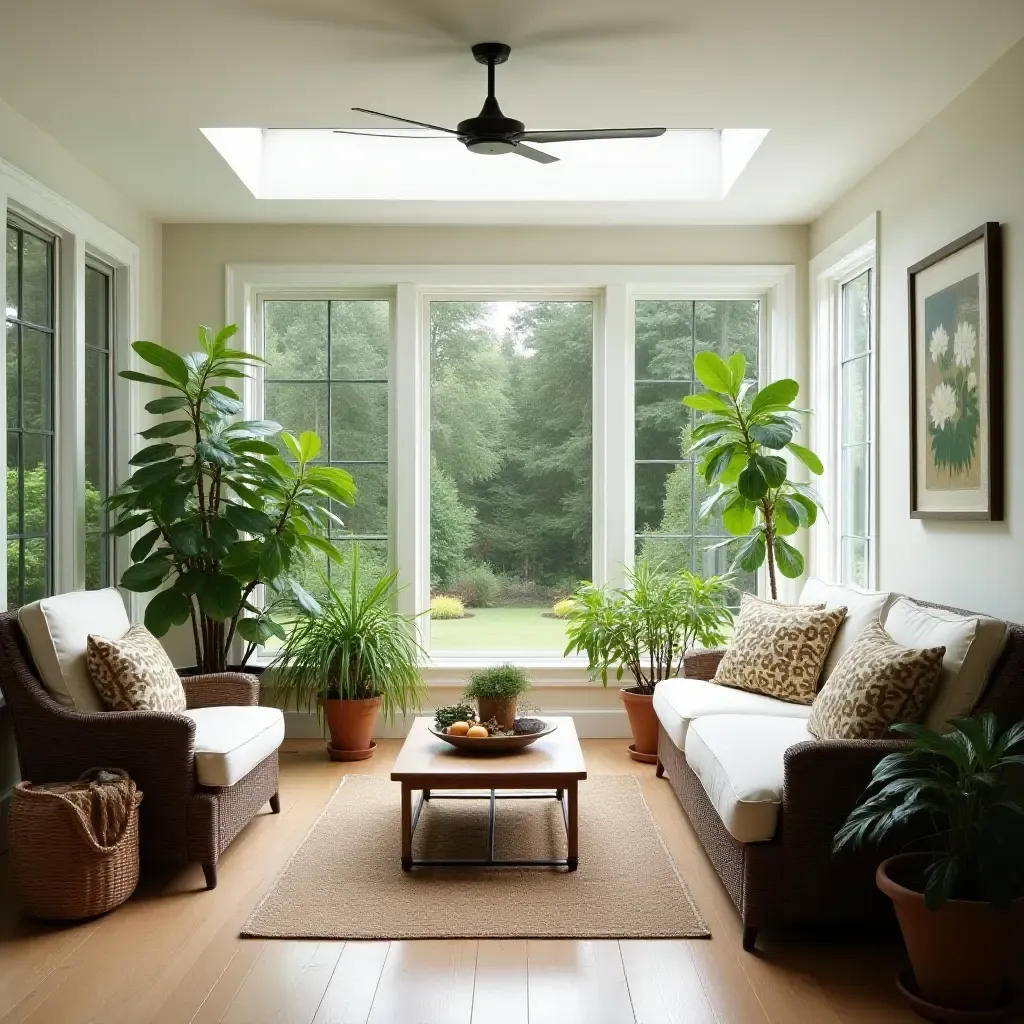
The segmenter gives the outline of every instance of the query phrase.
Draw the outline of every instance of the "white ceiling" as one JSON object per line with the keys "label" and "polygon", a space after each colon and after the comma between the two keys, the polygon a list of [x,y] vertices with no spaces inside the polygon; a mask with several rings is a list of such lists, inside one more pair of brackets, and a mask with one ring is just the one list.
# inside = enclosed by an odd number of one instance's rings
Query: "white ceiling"
{"label": "white ceiling", "polygon": [[[0,0],[0,96],[75,153],[82,161],[163,221],[312,221],[467,223],[803,222],[812,218],[952,100],[1024,34],[1023,0],[599,0]],[[255,199],[199,131],[206,126],[370,127],[375,123],[348,108],[358,104],[446,126],[476,114],[485,91],[484,69],[472,61],[468,45],[488,39],[511,44],[512,60],[498,70],[498,96],[504,110],[533,129],[664,125],[671,128],[769,128],[770,133],[724,201],[693,203],[512,203],[272,201]]]}

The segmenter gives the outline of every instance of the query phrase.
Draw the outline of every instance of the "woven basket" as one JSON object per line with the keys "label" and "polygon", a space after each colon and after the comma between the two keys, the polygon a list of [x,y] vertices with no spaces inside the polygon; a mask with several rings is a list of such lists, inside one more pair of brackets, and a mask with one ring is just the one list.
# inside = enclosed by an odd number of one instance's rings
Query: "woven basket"
{"label": "woven basket", "polygon": [[[138,810],[143,794],[137,790],[134,795],[134,805],[115,841],[109,847],[99,844],[82,816],[58,794],[69,790],[87,788],[95,776],[95,771],[84,774],[78,784],[67,786],[35,786],[27,782],[18,783],[13,794],[9,816],[12,872],[16,895],[26,914],[46,919],[71,920],[91,917],[107,912],[127,900],[137,885],[139,873]],[[128,780],[127,773],[111,769],[107,774]]]}

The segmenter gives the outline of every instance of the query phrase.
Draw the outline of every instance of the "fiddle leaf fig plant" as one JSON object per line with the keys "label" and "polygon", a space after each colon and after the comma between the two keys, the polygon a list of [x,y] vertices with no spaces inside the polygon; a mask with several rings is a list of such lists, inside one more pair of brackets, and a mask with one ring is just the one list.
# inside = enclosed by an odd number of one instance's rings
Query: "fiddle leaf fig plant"
{"label": "fiddle leaf fig plant", "polygon": [[824,472],[818,455],[793,440],[805,411],[793,407],[800,390],[797,381],[783,378],[753,392],[754,382],[745,379],[746,360],[739,351],[726,360],[711,352],[701,352],[694,359],[695,374],[707,390],[685,397],[682,402],[693,410],[706,414],[692,429],[690,453],[700,458],[698,467],[709,485],[716,485],[700,507],[701,518],[720,514],[727,533],[746,539],[735,555],[732,569],[754,573],[767,559],[771,596],[777,600],[776,569],[789,578],[799,577],[804,572],[804,556],[787,538],[815,522],[823,503],[815,488],[793,478],[783,451],[787,450],[814,475]]}
{"label": "fiddle leaf fig plant", "polygon": [[[244,405],[228,382],[249,376],[246,370],[263,359],[227,345],[238,329],[232,324],[216,333],[203,325],[198,333],[201,350],[182,356],[163,345],[147,341],[134,342],[133,350],[160,374],[124,370],[119,376],[166,391],[145,406],[155,415],[178,414],[159,421],[139,435],[149,443],[131,458],[132,474],[107,500],[114,536],[138,534],[120,586],[139,593],[156,592],[147,606],[144,623],[158,637],[174,626],[191,621],[198,670],[208,672],[224,671],[236,635],[247,643],[242,664],[270,637],[287,638],[282,617],[298,609],[316,615],[320,607],[289,570],[306,553],[325,555],[337,563],[342,557],[327,537],[330,524],[344,526],[331,504],[353,505],[357,490],[348,472],[316,463],[322,445],[313,431],[295,437],[270,420],[236,420]],[[265,587],[263,608],[253,603],[254,591]],[[278,435],[288,459],[271,440]]]}

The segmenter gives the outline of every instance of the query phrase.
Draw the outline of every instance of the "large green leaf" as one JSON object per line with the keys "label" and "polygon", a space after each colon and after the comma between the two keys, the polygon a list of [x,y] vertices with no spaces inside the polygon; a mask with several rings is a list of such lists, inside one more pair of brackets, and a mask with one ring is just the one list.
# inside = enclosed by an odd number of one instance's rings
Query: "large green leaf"
{"label": "large green leaf", "polygon": [[737,486],[741,495],[750,501],[759,501],[767,493],[768,483],[757,461],[751,460],[740,473],[737,480]]}
{"label": "large green leaf", "polygon": [[705,351],[697,354],[694,360],[694,371],[702,384],[710,390],[721,394],[732,395],[738,392],[738,384],[734,390],[732,371],[727,364],[716,354],[712,352]]}
{"label": "large green leaf", "polygon": [[735,536],[746,536],[753,528],[755,523],[757,506],[753,503],[748,501],[739,494],[724,508],[722,515],[722,522],[728,532]]}
{"label": "large green leaf", "polygon": [[228,521],[237,529],[242,532],[260,535],[270,533],[274,526],[274,521],[266,514],[247,505],[235,504],[229,504],[224,507],[224,513]]}
{"label": "large green leaf", "polygon": [[302,538],[302,542],[305,546],[310,547],[324,554],[333,562],[339,565],[343,564],[343,558],[336,546],[329,541],[313,534],[308,534]]}
{"label": "large green leaf", "polygon": [[189,373],[187,365],[180,355],[162,345],[147,341],[135,341],[132,346],[135,352],[145,361],[161,369],[172,379],[182,386],[187,386],[189,379]]}
{"label": "large green leaf", "polygon": [[241,601],[241,586],[236,578],[224,572],[203,573],[198,595],[201,610],[211,618],[219,620],[229,619],[238,611]]}
{"label": "large green leaf", "polygon": [[798,578],[804,572],[804,558],[800,551],[782,537],[777,535],[774,540],[773,548],[777,565],[782,574],[788,578]]}
{"label": "large green leaf", "polygon": [[729,411],[732,407],[717,394],[713,392],[699,392],[692,395],[685,396],[682,400],[683,404],[690,408],[701,412],[720,413]]}
{"label": "large green leaf", "polygon": [[196,454],[203,460],[216,466],[228,468],[234,467],[236,463],[235,456],[228,446],[215,439],[200,441],[196,446]]}
{"label": "large green leaf", "polygon": [[285,546],[278,535],[270,535],[262,545],[260,555],[260,577],[266,580],[277,579],[287,566],[288,556]]}
{"label": "large green leaf", "polygon": [[148,524],[152,521],[151,516],[147,513],[138,513],[126,517],[122,517],[117,523],[110,528],[109,533],[116,537],[124,536],[136,529]]}
{"label": "large green leaf", "polygon": [[126,380],[149,384],[156,386],[167,387],[180,391],[183,388],[175,381],[157,377],[153,375],[131,370],[125,370],[118,373],[119,377]]}
{"label": "large green leaf", "polygon": [[301,454],[301,461],[304,463],[311,462],[317,458],[321,450],[321,443],[320,439],[316,433],[312,431],[304,431],[299,435],[298,442]]}
{"label": "large green leaf", "polygon": [[317,466],[306,471],[303,479],[315,490],[343,504],[351,506],[355,501],[358,491],[354,480],[349,472],[339,467],[327,467]]}
{"label": "large green leaf", "polygon": [[750,412],[751,416],[756,416],[766,411],[786,408],[795,400],[799,393],[799,385],[797,381],[788,378],[784,378],[767,385],[758,392],[752,400]]}
{"label": "large green leaf", "polygon": [[161,529],[155,528],[142,536],[131,549],[130,556],[133,562],[143,561],[146,558],[161,535]]}
{"label": "large green leaf", "polygon": [[735,451],[735,445],[727,444],[710,452],[703,462],[701,468],[706,482],[713,483],[729,465]]}
{"label": "large green leaf", "polygon": [[761,424],[752,424],[749,428],[749,434],[754,441],[763,446],[773,450],[779,450],[785,448],[790,442],[793,436],[793,429],[783,421],[769,421]]}
{"label": "large green leaf", "polygon": [[140,490],[154,484],[168,482],[179,474],[184,467],[183,459],[174,458],[165,461],[146,465],[136,470],[130,478],[129,482],[135,488]]}
{"label": "large green leaf", "polygon": [[160,591],[152,597],[146,608],[144,621],[147,628],[157,637],[165,635],[172,626],[183,624],[190,617],[190,600],[178,590],[171,588]]}
{"label": "large green leaf", "polygon": [[817,475],[821,475],[824,471],[823,465],[819,457],[811,450],[794,442],[789,441],[786,446],[811,472]]}
{"label": "large green leaf", "polygon": [[758,528],[738,550],[733,561],[733,571],[740,570],[750,573],[755,572],[764,562],[767,551],[767,547],[763,531]]}
{"label": "large green leaf", "polygon": [[751,461],[755,461],[770,488],[777,488],[786,482],[788,467],[784,458],[773,455],[768,456],[758,455]]}
{"label": "large green leaf", "polygon": [[175,396],[167,396],[155,399],[147,403],[145,406],[146,411],[155,415],[162,415],[189,407],[189,400],[186,396],[180,395]]}
{"label": "large green leaf", "polygon": [[731,374],[732,383],[731,394],[738,395],[744,382],[746,364],[746,360],[742,351],[736,351],[727,358],[727,365]]}
{"label": "large green leaf", "polygon": [[174,456],[177,450],[176,445],[169,443],[163,443],[149,446],[135,453],[129,461],[129,465],[138,466],[167,460]]}
{"label": "large green leaf", "polygon": [[171,563],[166,559],[152,555],[144,561],[133,564],[126,569],[121,578],[121,585],[124,589],[135,592],[146,592],[156,589],[170,573],[172,568]]}
{"label": "large green leaf", "polygon": [[169,540],[175,551],[186,558],[193,558],[199,555],[203,547],[204,538],[199,519],[195,517],[178,521],[170,526],[168,532]]}
{"label": "large green leaf", "polygon": [[284,431],[281,435],[281,440],[288,452],[296,461],[301,463],[303,460],[301,447],[299,442],[295,435],[288,431]]}
{"label": "large green leaf", "polygon": [[237,454],[245,453],[269,456],[277,453],[277,449],[272,443],[256,438],[246,437],[248,438],[231,438],[228,443],[231,450]]}
{"label": "large green leaf", "polygon": [[140,436],[147,440],[177,436],[194,430],[194,424],[188,420],[170,420],[158,422],[144,431],[140,432]]}

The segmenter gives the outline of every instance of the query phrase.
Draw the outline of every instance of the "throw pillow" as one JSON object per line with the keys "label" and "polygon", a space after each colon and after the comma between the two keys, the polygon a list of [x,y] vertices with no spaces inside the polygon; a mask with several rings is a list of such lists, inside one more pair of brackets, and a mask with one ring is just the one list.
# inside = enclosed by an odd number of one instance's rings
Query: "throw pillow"
{"label": "throw pillow", "polygon": [[86,660],[94,684],[109,710],[185,711],[186,699],[180,677],[159,641],[142,625],[134,625],[118,640],[88,635]]}
{"label": "throw pillow", "polygon": [[878,622],[865,629],[844,654],[814,703],[807,725],[808,731],[819,739],[879,739],[897,722],[918,722],[935,693],[939,682],[945,648],[941,646],[923,649],[909,648],[896,643]]}
{"label": "throw pillow", "polygon": [[733,636],[713,678],[715,683],[759,693],[789,702],[810,705],[814,699],[820,674],[833,640],[846,615],[845,607],[830,609],[817,606],[783,604],[743,594]]}

